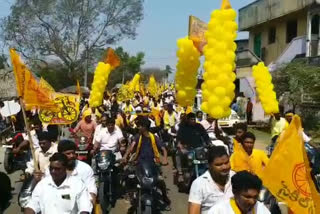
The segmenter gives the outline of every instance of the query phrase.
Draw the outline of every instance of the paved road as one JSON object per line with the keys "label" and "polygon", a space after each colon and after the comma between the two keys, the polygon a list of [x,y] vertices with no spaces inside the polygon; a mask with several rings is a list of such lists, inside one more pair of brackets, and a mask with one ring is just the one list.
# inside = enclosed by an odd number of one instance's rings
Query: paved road
{"label": "paved road", "polygon": [[[172,166],[170,165],[162,168],[167,185],[169,196],[172,201],[172,210],[169,212],[161,212],[164,214],[187,213],[188,196],[186,194],[178,193],[176,186],[173,185]],[[14,198],[13,202],[9,208],[4,214],[17,214],[21,213],[19,207],[17,203],[17,195],[21,187],[22,183],[20,182],[16,183],[19,179],[20,173],[17,172],[11,175],[10,174],[11,181],[13,184],[15,189],[14,192]],[[269,135],[263,132],[255,130],[249,130],[254,132],[257,138],[255,146],[256,148],[264,150],[267,144],[270,140]],[[113,214],[125,214],[130,206],[127,200],[119,200],[116,205],[116,207],[110,212]],[[0,147],[0,162],[3,162],[4,150]],[[4,171],[2,164],[1,163],[0,170]]]}

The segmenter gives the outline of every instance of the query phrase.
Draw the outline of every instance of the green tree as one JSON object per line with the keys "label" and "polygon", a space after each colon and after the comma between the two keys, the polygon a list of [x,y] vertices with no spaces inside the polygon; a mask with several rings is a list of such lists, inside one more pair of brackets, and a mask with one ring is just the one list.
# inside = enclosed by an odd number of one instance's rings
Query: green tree
{"label": "green tree", "polygon": [[320,101],[320,66],[314,66],[309,64],[304,60],[297,60],[282,67],[273,73],[273,82],[278,96],[285,95],[288,99],[290,104],[295,108],[302,103],[302,96],[309,96],[312,100],[316,101]]}
{"label": "green tree", "polygon": [[160,82],[164,82],[166,78],[167,78],[169,74],[167,68],[167,66],[165,70],[163,70],[159,68],[146,68],[143,70],[143,74],[145,77],[146,81],[149,81],[149,77],[152,75],[153,75],[158,83]]}
{"label": "green tree", "polygon": [[66,72],[83,72],[84,68],[88,64],[92,65],[96,59],[92,57],[97,50],[105,49],[106,47],[115,43],[124,38],[135,38],[136,34],[136,29],[143,16],[143,0],[16,0],[11,9],[11,14],[1,20],[2,40],[11,47],[15,48],[28,60],[30,64],[39,64],[39,61],[45,63],[53,59],[57,60],[67,69]]}
{"label": "green tree", "polygon": [[172,72],[172,69],[170,65],[166,65],[165,69],[166,77],[167,79]]}

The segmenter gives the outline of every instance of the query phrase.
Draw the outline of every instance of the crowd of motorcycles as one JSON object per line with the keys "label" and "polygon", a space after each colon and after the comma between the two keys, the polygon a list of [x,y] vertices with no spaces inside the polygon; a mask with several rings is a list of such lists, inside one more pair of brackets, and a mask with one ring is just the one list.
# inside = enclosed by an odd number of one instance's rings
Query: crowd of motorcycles
{"label": "crowd of motorcycles", "polygon": [[[77,146],[78,159],[91,165],[95,172],[98,188],[98,201],[101,206],[103,213],[109,213],[111,208],[114,207],[117,200],[122,197],[126,197],[130,201],[132,206],[128,213],[147,214],[151,214],[160,209],[161,203],[158,199],[159,197],[157,183],[159,176],[159,172],[155,163],[148,163],[140,164],[138,168],[133,158],[124,166],[121,161],[116,160],[115,154],[109,151],[102,151],[93,156],[91,155],[92,145],[92,139],[74,133],[73,129],[69,129],[70,134]],[[182,161],[183,182],[179,182],[177,173],[173,171],[173,180],[179,192],[188,193],[193,180],[197,178],[208,169],[206,156],[207,148],[201,147],[194,149],[188,153]],[[23,133],[13,133],[11,137],[7,138],[4,147],[6,148],[3,162],[6,172],[10,174],[21,170],[23,173],[26,168],[26,163],[30,160],[31,154],[30,149],[26,148],[18,153],[14,153],[14,149],[18,147],[23,141]],[[312,144],[306,143],[305,145],[311,165],[313,178],[318,190],[320,189],[320,153],[317,147]],[[173,165],[175,165],[175,157],[177,149],[176,134],[175,130],[170,130],[169,133],[159,128],[152,131],[165,143],[169,154],[172,158]],[[24,207],[31,196],[35,184],[31,176],[25,178],[24,183],[21,189],[18,200],[21,207]],[[267,193],[260,199],[268,204],[271,210],[277,210],[277,202],[271,194]],[[120,145],[119,151],[123,156],[127,148],[132,143],[133,135],[124,131],[126,142]],[[214,145],[215,139],[212,139]],[[276,211],[271,213],[278,213]]]}

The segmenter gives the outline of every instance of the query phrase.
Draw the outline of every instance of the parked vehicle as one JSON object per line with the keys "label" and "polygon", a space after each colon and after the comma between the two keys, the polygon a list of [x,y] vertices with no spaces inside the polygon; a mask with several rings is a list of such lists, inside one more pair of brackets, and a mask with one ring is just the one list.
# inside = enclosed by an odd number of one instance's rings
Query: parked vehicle
{"label": "parked vehicle", "polygon": [[235,124],[243,122],[246,122],[242,120],[241,120],[237,113],[235,111],[231,110],[231,113],[229,117],[218,120],[218,123],[220,127],[224,129],[229,128],[233,128]]}
{"label": "parked vehicle", "polygon": [[178,173],[174,173],[174,183],[178,186],[179,192],[189,192],[192,183],[196,178],[200,176],[208,169],[207,155],[207,149],[203,147],[199,147],[194,149],[188,153],[185,157],[181,159],[182,166],[183,182],[178,182]]}

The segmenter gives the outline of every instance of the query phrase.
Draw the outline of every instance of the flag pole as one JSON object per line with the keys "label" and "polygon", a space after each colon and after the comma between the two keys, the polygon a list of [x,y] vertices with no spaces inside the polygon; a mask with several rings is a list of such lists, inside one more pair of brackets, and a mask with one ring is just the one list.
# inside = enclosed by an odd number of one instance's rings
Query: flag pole
{"label": "flag pole", "polygon": [[37,163],[38,161],[36,160],[35,153],[34,144],[31,136],[29,122],[27,120],[26,114],[23,101],[21,97],[19,99],[21,108],[23,115],[24,120],[27,133],[32,156],[34,166],[34,170],[37,171],[39,171],[38,163]]}

